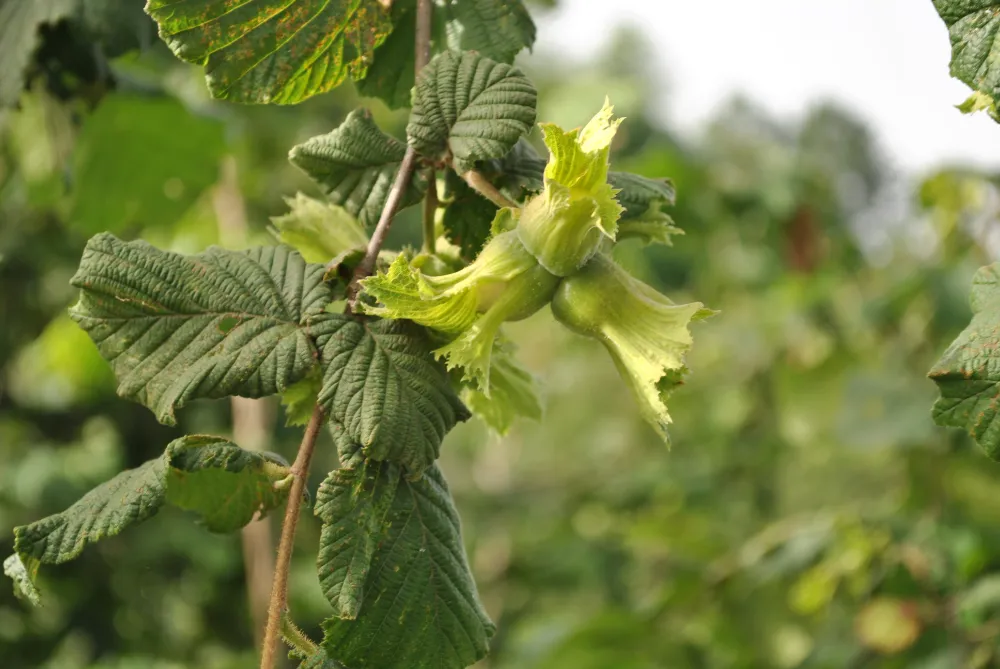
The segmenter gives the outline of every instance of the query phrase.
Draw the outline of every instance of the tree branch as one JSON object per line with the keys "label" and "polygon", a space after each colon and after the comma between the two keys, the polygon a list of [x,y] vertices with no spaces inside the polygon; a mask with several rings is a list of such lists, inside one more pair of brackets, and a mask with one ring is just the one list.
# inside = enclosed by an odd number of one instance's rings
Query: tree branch
{"label": "tree branch", "polygon": [[324,412],[318,404],[314,409],[291,470],[293,478],[284,517],[268,611],[268,617],[262,649],[261,669],[273,669],[277,651],[279,645],[282,619],[287,609],[288,580],[294,541],[310,465],[317,437],[324,418]]}
{"label": "tree branch", "polygon": [[[347,313],[353,312],[360,288],[359,282],[373,272],[379,253],[386,238],[407,186],[413,175],[416,165],[416,153],[413,148],[408,146],[391,190],[369,243],[364,257],[356,269],[347,290]],[[430,60],[430,45],[432,14],[432,0],[418,0],[417,5],[415,48],[415,72],[417,75]]]}
{"label": "tree branch", "polygon": [[507,207],[512,208],[518,208],[519,205],[505,196],[496,188],[481,173],[471,170],[461,175],[469,186],[501,208]]}
{"label": "tree branch", "polygon": [[435,219],[436,211],[439,205],[437,190],[436,175],[436,171],[434,167],[428,167],[426,171],[426,176],[428,183],[428,188],[425,196],[423,214],[423,251],[426,253],[433,253],[435,249],[435,243],[436,239],[435,230]]}

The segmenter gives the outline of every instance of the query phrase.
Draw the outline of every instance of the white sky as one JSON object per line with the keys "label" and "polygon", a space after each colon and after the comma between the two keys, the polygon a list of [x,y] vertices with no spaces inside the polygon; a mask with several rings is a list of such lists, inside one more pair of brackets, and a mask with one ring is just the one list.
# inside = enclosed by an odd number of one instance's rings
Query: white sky
{"label": "white sky", "polygon": [[635,25],[648,35],[670,93],[662,103],[665,116],[684,129],[696,128],[722,102],[735,93],[742,93],[780,118],[795,118],[818,99],[834,99],[870,123],[887,157],[905,171],[924,170],[943,163],[968,163],[1000,169],[1000,127],[983,114],[965,116],[953,108],[970,94],[969,88],[948,75],[950,48],[947,30],[928,0],[559,0],[559,9],[540,18],[536,53],[559,51],[581,59],[604,45],[615,24]]}

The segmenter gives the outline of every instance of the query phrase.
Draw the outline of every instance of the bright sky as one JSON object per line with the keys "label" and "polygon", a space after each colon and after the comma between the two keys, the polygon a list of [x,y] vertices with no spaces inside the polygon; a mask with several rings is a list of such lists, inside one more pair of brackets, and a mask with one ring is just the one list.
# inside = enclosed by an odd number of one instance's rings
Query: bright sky
{"label": "bright sky", "polygon": [[969,96],[969,88],[948,76],[950,48],[947,30],[928,0],[559,0],[559,9],[540,18],[536,52],[558,51],[582,58],[604,45],[614,24],[630,24],[644,31],[655,49],[669,92],[662,105],[665,115],[684,129],[696,128],[724,100],[740,92],[781,118],[794,118],[819,99],[833,99],[870,123],[889,159],[906,171],[921,170],[945,163],[970,163],[1000,169],[1000,127],[983,114],[964,116],[953,107]]}

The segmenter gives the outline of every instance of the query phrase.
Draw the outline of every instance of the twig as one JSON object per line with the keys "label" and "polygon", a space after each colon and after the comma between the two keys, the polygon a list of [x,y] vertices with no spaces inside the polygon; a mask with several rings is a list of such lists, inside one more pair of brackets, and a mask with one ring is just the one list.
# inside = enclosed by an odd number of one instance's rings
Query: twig
{"label": "twig", "polygon": [[469,186],[501,208],[505,207],[516,208],[520,205],[505,196],[496,188],[480,173],[474,170],[470,170],[461,175]]}
{"label": "twig", "polygon": [[294,545],[294,539],[303,499],[310,464],[319,430],[323,422],[324,412],[318,404],[314,409],[291,470],[293,478],[284,517],[268,611],[268,617],[262,649],[261,669],[273,669],[280,638],[281,622],[287,608],[288,577]]}
{"label": "twig", "polygon": [[[347,312],[353,312],[360,288],[359,282],[373,272],[379,253],[388,233],[403,196],[416,168],[416,153],[413,148],[408,146],[395,180],[368,245],[365,256],[356,268],[346,292]],[[418,0],[415,42],[415,72],[419,73],[430,60],[430,44],[432,13],[432,0]]]}
{"label": "twig", "polygon": [[439,204],[437,192],[436,171],[434,167],[428,167],[426,171],[426,177],[428,184],[424,202],[423,217],[423,251],[427,253],[433,253],[435,249],[435,243],[436,239],[435,230],[435,216]]}

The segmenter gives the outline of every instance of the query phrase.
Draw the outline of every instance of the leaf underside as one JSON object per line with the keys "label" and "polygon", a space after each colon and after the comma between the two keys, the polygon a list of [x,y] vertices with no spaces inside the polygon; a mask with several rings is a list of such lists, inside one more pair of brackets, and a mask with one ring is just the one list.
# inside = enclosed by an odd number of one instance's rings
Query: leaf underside
{"label": "leaf underside", "polygon": [[89,334],[112,367],[119,382],[118,394],[148,406],[162,423],[175,424],[174,410],[192,399],[230,396],[261,397],[281,392],[305,376],[316,363],[317,354],[305,327],[308,318],[321,312],[332,299],[330,290],[322,281],[324,266],[306,264],[299,254],[286,246],[262,247],[239,253],[212,247],[205,253],[190,257],[158,250],[143,241],[124,242],[107,233],[95,236],[87,244],[81,264],[71,283],[82,290],[79,303],[71,310],[71,316]]}
{"label": "leaf underside", "polygon": [[533,85],[518,69],[471,52],[446,52],[435,57],[419,76],[414,95],[413,108],[407,130],[409,142],[421,155],[436,160],[451,158],[457,171],[461,173],[473,168],[478,161],[502,157],[512,149],[520,138],[529,132],[535,121],[537,93]]}
{"label": "leaf underside", "polygon": [[1000,0],[934,0],[935,7],[948,28],[952,47],[951,74],[995,103],[1000,97]]}
{"label": "leaf underside", "polygon": [[[323,645],[330,656],[348,667],[377,667],[381,669],[463,669],[485,656],[495,628],[482,608],[463,548],[459,520],[443,476],[435,464],[417,481],[410,480],[391,463],[371,463],[362,467],[341,470],[324,482],[324,499],[337,498],[340,516],[325,516],[354,527],[360,520],[376,532],[376,541],[363,578],[363,596],[356,619],[333,617],[324,622],[325,637]],[[325,522],[324,537],[329,536]]]}
{"label": "leaf underside", "polygon": [[442,439],[457,422],[467,419],[470,415],[449,384],[443,366],[434,360],[431,353],[433,346],[423,329],[408,321],[384,320],[357,321],[350,317],[330,315],[319,321],[313,327],[325,372],[319,401],[332,421],[343,426],[349,436],[363,447],[366,457],[400,463],[412,476],[419,476],[438,456]]}
{"label": "leaf underside", "polygon": [[148,0],[146,10],[159,26],[160,36],[178,58],[205,67],[209,89],[214,97],[242,103],[293,104],[337,87],[348,77],[359,79],[365,75],[375,48],[384,41],[392,28],[389,11],[377,0]]}
{"label": "leaf underside", "polygon": [[[320,185],[333,203],[341,206],[365,227],[373,227],[378,220],[392,186],[406,150],[405,144],[384,133],[375,124],[368,109],[359,109],[350,113],[342,124],[331,133],[315,137],[293,148],[288,159]],[[399,207],[404,208],[420,201],[426,188],[425,179],[419,170],[414,173]]]}
{"label": "leaf underside", "polygon": [[974,278],[971,301],[974,315],[969,325],[948,348],[929,373],[929,377],[938,385],[941,395],[933,407],[932,414],[936,424],[965,429],[992,459],[1000,461],[1000,262],[980,269]]}
{"label": "leaf underside", "polygon": [[[78,557],[86,545],[118,534],[128,527],[148,519],[157,513],[166,501],[195,513],[209,530],[219,532],[235,531],[247,523],[258,513],[264,513],[282,503],[287,495],[287,487],[274,485],[289,475],[289,469],[259,453],[246,451],[222,438],[191,434],[171,442],[161,457],[121,473],[90,491],[66,510],[14,530],[16,556],[26,572],[29,586],[40,564],[60,564]],[[22,581],[25,577],[12,558],[7,560],[5,568],[22,594],[31,595]]]}

